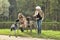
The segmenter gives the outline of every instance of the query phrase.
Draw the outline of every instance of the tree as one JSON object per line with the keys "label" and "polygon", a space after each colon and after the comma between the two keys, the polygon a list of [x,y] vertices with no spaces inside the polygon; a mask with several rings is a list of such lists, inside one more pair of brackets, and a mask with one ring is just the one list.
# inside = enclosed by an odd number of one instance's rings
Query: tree
{"label": "tree", "polygon": [[17,17],[17,9],[16,5],[17,7],[16,0],[9,0],[10,5],[9,10],[9,15],[10,19],[15,20]]}

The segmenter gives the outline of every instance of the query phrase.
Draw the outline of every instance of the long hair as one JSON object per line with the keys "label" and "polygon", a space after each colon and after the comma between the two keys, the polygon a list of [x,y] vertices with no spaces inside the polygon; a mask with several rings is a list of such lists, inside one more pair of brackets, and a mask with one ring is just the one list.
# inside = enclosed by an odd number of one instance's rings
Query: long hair
{"label": "long hair", "polygon": [[44,14],[42,10],[40,9],[39,11],[35,11],[35,12],[34,16],[38,15],[38,12],[39,14],[44,20]]}
{"label": "long hair", "polygon": [[20,24],[24,27],[28,26],[27,25],[27,21],[25,16],[21,13],[18,14],[18,18],[20,22],[21,23],[23,24]]}
{"label": "long hair", "polygon": [[42,18],[44,18],[44,13],[41,9],[39,12],[39,13]]}

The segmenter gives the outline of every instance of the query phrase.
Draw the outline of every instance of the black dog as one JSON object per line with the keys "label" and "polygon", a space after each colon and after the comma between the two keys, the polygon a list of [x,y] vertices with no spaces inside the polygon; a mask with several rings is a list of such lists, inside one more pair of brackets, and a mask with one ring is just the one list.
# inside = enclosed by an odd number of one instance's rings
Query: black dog
{"label": "black dog", "polygon": [[17,24],[19,21],[17,18],[15,23],[11,25],[11,31],[14,30],[16,30],[18,28]]}
{"label": "black dog", "polygon": [[[11,25],[11,29],[10,27],[11,31],[16,30],[17,30],[18,26],[19,25],[17,25],[19,21],[20,20],[16,19],[16,23]],[[20,32],[24,32],[24,29],[22,27],[18,28],[22,31]]]}

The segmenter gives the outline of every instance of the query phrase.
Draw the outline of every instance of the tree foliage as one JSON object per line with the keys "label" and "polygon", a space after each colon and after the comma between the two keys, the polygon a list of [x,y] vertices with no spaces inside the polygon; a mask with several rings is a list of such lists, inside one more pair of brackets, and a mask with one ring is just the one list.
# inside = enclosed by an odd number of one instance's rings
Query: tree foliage
{"label": "tree foliage", "polygon": [[[22,12],[24,15],[29,15],[29,16],[32,16],[34,14],[35,8],[37,5],[41,6],[42,9],[45,15],[45,18],[44,21],[47,21],[47,22],[52,22],[53,20],[54,22],[60,22],[60,0],[5,0],[5,1],[4,0],[0,0],[0,15],[8,16],[9,17],[9,20],[11,19],[12,20],[12,19],[14,20],[17,19],[17,16],[19,12]],[[9,16],[8,15],[9,15]]]}

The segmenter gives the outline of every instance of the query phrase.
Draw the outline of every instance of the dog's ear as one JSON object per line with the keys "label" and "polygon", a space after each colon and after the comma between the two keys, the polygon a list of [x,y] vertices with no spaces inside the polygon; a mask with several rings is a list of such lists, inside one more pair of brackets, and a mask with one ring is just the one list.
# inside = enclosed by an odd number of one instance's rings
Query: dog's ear
{"label": "dog's ear", "polygon": [[16,22],[19,22],[19,19],[16,19]]}

